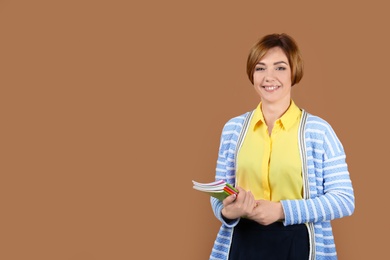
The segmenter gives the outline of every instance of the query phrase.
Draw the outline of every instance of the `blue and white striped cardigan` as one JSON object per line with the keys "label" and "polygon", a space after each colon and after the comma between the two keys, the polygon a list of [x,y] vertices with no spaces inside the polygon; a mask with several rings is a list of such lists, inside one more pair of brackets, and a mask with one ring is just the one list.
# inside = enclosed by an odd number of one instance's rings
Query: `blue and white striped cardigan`
{"label": "blue and white striped cardigan", "polygon": [[[302,165],[303,193],[304,199],[286,200],[281,201],[285,215],[284,225],[300,224],[305,223],[308,229],[310,244],[310,259],[325,260],[335,260],[337,256],[332,229],[330,221],[334,219],[349,216],[353,213],[355,207],[354,194],[346,162],[346,157],[341,143],[330,125],[324,120],[302,110],[302,115],[299,127],[298,136]],[[225,124],[222,132],[216,170],[216,180],[224,180],[231,184],[235,185],[235,177],[236,155],[245,136],[253,110],[230,120]],[[228,224],[222,219],[221,211],[224,204],[211,196],[211,205],[215,215],[222,223],[216,239],[210,256],[210,260],[228,259],[232,235],[239,220]]]}

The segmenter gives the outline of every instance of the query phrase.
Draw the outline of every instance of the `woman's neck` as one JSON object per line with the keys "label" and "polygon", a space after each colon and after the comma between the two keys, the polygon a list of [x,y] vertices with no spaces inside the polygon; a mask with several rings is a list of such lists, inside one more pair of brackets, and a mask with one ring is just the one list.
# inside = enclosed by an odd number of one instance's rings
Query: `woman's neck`
{"label": "woman's neck", "polygon": [[281,117],[287,110],[289,107],[291,103],[291,99],[287,100],[289,101],[286,101],[278,103],[266,103],[262,102],[261,108],[263,115],[264,118],[268,127],[269,134],[271,134],[275,121]]}

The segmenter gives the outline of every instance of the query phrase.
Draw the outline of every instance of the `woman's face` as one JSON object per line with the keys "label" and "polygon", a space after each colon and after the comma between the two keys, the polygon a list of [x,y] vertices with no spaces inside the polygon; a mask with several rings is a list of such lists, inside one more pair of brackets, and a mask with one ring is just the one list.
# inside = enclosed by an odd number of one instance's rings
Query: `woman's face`
{"label": "woman's face", "polygon": [[255,67],[254,73],[253,75],[254,87],[256,91],[260,96],[263,104],[276,104],[282,102],[290,102],[291,96],[291,69],[287,57],[284,53],[282,49],[278,47],[274,47],[268,51]]}

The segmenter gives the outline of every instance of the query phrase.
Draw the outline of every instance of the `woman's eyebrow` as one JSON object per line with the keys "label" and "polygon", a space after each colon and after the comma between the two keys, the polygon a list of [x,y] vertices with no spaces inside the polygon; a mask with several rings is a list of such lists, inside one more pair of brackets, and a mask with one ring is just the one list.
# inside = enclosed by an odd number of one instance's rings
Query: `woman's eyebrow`
{"label": "woman's eyebrow", "polygon": [[278,61],[280,62],[275,62],[274,65],[282,64],[283,63],[287,65],[289,64],[284,61]]}
{"label": "woman's eyebrow", "polygon": [[[284,61],[279,61],[272,64],[275,65],[276,65],[284,63],[284,64],[288,65],[288,63]],[[266,64],[262,62],[258,62],[257,65],[264,65],[265,67]]]}

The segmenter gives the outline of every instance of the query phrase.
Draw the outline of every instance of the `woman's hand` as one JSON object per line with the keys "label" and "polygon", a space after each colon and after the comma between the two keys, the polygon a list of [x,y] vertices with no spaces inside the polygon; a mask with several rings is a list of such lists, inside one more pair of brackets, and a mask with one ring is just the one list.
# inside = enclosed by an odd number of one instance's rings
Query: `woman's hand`
{"label": "woman's hand", "polygon": [[238,192],[239,190],[238,195],[231,195],[224,199],[223,202],[223,206],[222,213],[223,217],[224,217],[231,220],[236,219],[240,217],[244,217],[252,213],[252,211],[256,205],[256,202],[253,195],[250,191],[246,191],[243,189],[237,186]]}
{"label": "woman's hand", "polygon": [[264,200],[257,200],[256,202],[256,206],[251,213],[247,216],[248,218],[257,222],[263,225],[268,225],[280,220],[284,219],[284,213],[281,202],[275,202]]}

